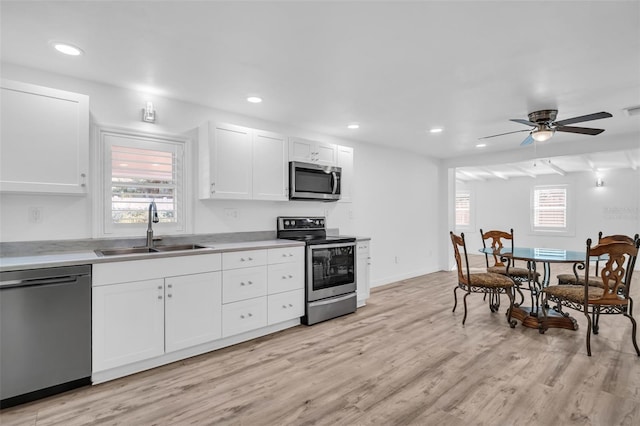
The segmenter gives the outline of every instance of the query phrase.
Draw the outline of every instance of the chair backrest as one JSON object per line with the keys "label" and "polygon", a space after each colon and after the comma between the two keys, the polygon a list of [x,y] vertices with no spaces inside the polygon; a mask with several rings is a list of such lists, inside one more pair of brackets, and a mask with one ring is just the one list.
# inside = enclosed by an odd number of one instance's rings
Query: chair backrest
{"label": "chair backrest", "polygon": [[[505,231],[495,230],[491,230],[484,233],[482,229],[480,229],[484,249],[487,249],[487,242],[490,241],[490,246],[493,250],[494,266],[506,266],[501,259],[500,255],[495,253],[500,253],[500,251],[506,244],[510,245],[511,251],[513,252],[514,245],[513,230],[511,228],[509,233]],[[485,252],[485,259],[487,268],[490,267],[489,262],[489,255]]]}
{"label": "chair backrest", "polygon": [[[457,268],[458,278],[459,282],[465,284],[469,284],[469,266],[466,247],[466,243],[464,237],[464,233],[461,233],[460,236],[456,235],[452,232],[450,232],[450,235],[454,250],[454,254]],[[464,265],[462,264],[462,260],[460,250],[461,246],[463,251],[464,257]]]}
{"label": "chair backrest", "polygon": [[[613,235],[603,236],[603,232],[601,230],[598,235],[598,245],[611,243],[612,242],[625,242],[630,244],[634,244],[639,238],[639,234],[636,233],[633,238],[626,235],[617,234]],[[595,266],[595,275],[599,275],[599,261],[596,261]]]}
{"label": "chair backrest", "polygon": [[[640,245],[640,239],[636,239],[631,245],[627,240],[604,242],[591,248],[591,239],[587,239],[587,243],[585,277],[585,300],[588,296],[588,292],[589,260],[591,256],[603,256],[607,259],[602,261],[604,265],[599,273],[604,285],[604,292],[602,297],[599,302],[615,304],[628,300],[632,277]],[[620,298],[620,295],[624,296],[624,300]]]}

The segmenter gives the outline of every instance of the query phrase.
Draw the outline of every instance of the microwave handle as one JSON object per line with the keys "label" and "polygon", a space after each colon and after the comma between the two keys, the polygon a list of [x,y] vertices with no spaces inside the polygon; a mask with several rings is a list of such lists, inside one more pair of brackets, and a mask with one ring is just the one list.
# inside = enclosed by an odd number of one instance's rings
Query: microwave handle
{"label": "microwave handle", "polygon": [[336,194],[337,189],[337,185],[338,181],[337,179],[336,172],[331,172],[332,180],[332,194]]}

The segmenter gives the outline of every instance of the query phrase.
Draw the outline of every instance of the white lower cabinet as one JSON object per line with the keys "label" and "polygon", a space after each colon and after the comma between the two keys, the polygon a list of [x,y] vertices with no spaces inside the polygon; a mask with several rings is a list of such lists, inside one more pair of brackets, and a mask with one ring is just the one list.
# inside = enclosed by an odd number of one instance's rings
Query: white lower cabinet
{"label": "white lower cabinet", "polygon": [[93,371],[100,371],[154,357],[164,353],[164,279],[159,279],[148,280],[97,287],[93,288],[93,300],[92,304],[93,318],[92,326],[93,330]]}
{"label": "white lower cabinet", "polygon": [[305,312],[304,299],[304,289],[295,290],[268,296],[268,311],[267,316],[269,325],[274,324],[303,316]]}
{"label": "white lower cabinet", "polygon": [[221,307],[221,272],[216,272],[168,278],[165,279],[165,351],[169,352],[189,347],[219,339],[222,335]]}
{"label": "white lower cabinet", "polygon": [[233,344],[299,324],[299,318],[304,315],[304,246],[296,247],[250,250],[201,255],[168,257],[93,264],[92,330],[93,336],[93,380],[97,383]]}
{"label": "white lower cabinet", "polygon": [[371,259],[370,254],[369,241],[358,241],[356,247],[356,264],[357,306],[360,307],[366,305],[366,299],[368,299],[370,295],[370,269]]}
{"label": "white lower cabinet", "polygon": [[266,297],[259,297],[227,304],[223,305],[222,309],[223,315],[223,337],[227,337],[249,331],[258,328],[263,327],[267,325],[267,306]]}

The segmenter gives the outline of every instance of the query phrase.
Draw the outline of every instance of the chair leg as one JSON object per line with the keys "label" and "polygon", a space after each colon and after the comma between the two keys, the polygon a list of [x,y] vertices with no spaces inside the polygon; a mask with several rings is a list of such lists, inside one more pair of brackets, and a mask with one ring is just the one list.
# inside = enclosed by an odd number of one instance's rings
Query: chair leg
{"label": "chair leg", "polygon": [[471,293],[467,292],[463,298],[464,312],[462,323],[464,325],[466,320],[467,314],[467,300],[466,302],[467,296]]}
{"label": "chair leg", "polygon": [[629,299],[628,313],[624,313],[624,317],[625,316],[631,320],[632,324],[632,341],[635,349],[638,356],[640,356],[640,350],[638,346],[636,338],[637,326],[636,322],[631,313],[632,311],[632,307],[633,303],[632,299]]}
{"label": "chair leg", "polygon": [[592,329],[594,335],[597,335],[599,331],[600,306],[596,307],[594,306],[592,313],[593,321]]}
{"label": "chair leg", "polygon": [[510,304],[507,311],[507,320],[511,328],[515,328],[517,322],[516,320],[512,320],[512,311],[514,306],[515,292],[513,288],[506,288],[505,291],[506,292],[508,297],[509,297]]}
{"label": "chair leg", "polygon": [[[540,321],[538,328],[538,330],[540,334],[544,334],[548,328],[548,325],[547,308],[544,307],[547,306],[547,296],[545,292],[544,294],[543,292],[544,296],[542,307],[542,321]],[[537,317],[540,318],[540,316]]]}
{"label": "chair leg", "polygon": [[592,320],[588,312],[588,306],[585,306],[584,314],[588,322],[587,327],[586,343],[587,351],[588,356],[591,356],[591,348],[590,341],[592,326]]}
{"label": "chair leg", "polygon": [[457,291],[459,287],[457,285],[454,289],[454,306],[452,312],[455,312],[455,310],[457,306]]}

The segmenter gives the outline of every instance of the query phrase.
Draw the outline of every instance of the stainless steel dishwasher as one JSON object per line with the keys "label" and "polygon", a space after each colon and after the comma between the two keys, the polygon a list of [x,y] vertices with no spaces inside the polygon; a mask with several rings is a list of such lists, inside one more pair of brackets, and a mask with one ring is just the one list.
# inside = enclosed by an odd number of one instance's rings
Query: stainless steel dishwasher
{"label": "stainless steel dishwasher", "polygon": [[0,409],[47,396],[91,383],[91,265],[76,266],[5,272],[0,273]]}

